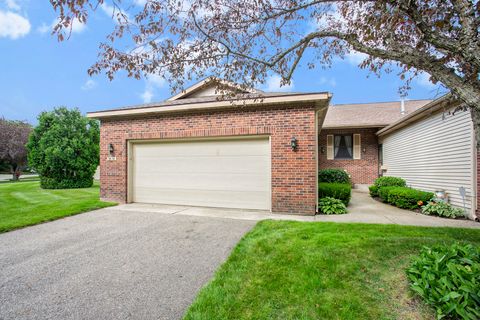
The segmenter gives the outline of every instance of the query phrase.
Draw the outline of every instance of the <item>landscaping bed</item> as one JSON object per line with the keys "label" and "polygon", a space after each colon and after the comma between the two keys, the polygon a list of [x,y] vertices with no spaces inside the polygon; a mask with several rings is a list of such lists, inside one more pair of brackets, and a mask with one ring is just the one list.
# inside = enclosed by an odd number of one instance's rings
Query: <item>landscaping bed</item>
{"label": "landscaping bed", "polygon": [[346,171],[338,169],[324,169],[319,171],[319,183],[318,187],[319,207],[320,213],[327,214],[342,214],[347,213],[347,207],[351,198],[351,191],[352,187],[350,177]]}
{"label": "landscaping bed", "polygon": [[480,231],[467,229],[414,227],[387,225],[312,223],[277,221],[262,221],[239,242],[228,259],[216,273],[212,281],[202,289],[185,315],[185,319],[428,319],[434,318],[435,311],[425,303],[411,290],[406,271],[411,264],[412,258],[420,253],[423,247],[462,241],[480,246]]}
{"label": "landscaping bed", "polygon": [[74,189],[52,190],[42,189],[38,180],[34,181],[4,182],[0,184],[0,232],[4,232],[19,228],[57,219],[68,216],[105,207],[116,205],[116,203],[99,201],[99,187],[96,183],[91,188]]}
{"label": "landscaping bed", "polygon": [[447,202],[440,199],[435,199],[434,193],[407,187],[406,182],[404,179],[398,177],[384,176],[376,179],[374,184],[369,187],[370,195],[377,200],[395,206],[399,208],[413,211],[427,215],[433,215],[448,218],[466,218],[465,213],[462,209],[453,206]]}

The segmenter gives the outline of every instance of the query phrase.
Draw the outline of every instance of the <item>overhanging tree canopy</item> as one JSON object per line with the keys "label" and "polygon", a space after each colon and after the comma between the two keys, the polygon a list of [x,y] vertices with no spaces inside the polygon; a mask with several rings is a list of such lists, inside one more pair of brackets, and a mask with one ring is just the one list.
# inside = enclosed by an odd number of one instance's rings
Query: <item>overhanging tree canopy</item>
{"label": "overhanging tree canopy", "polygon": [[[406,83],[421,70],[430,73],[432,81],[442,83],[476,112],[480,114],[480,41],[479,37],[480,17],[478,0],[356,0],[346,1],[306,0],[156,0],[134,1],[143,5],[135,6],[129,1],[113,0],[109,2],[102,0],[50,0],[61,21],[54,30],[62,41],[74,18],[85,23],[89,15],[101,5],[110,8],[116,23],[115,29],[100,46],[99,60],[89,70],[90,74],[105,72],[112,79],[118,70],[126,70],[129,76],[138,78],[145,74],[157,74],[169,81],[173,91],[181,88],[187,79],[214,75],[251,86],[264,81],[268,72],[273,71],[281,75],[284,83],[289,82],[300,62],[312,67],[330,65],[333,57],[354,50],[370,55],[359,66],[378,72],[392,62],[401,68],[401,78],[406,77]],[[128,50],[119,38],[128,39]]]}

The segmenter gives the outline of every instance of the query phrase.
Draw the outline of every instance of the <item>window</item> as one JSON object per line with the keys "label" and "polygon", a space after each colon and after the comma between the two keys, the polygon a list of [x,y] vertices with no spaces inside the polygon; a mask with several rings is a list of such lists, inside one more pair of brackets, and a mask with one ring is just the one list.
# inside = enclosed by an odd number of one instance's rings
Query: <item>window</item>
{"label": "window", "polygon": [[347,135],[335,135],[334,138],[334,159],[353,159],[353,138],[351,134]]}

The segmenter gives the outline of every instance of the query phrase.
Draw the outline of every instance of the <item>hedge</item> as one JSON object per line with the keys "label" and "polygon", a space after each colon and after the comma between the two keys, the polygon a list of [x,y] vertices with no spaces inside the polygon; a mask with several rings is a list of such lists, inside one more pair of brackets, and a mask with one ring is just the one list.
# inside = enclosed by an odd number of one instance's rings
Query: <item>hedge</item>
{"label": "hedge", "polygon": [[319,171],[319,182],[336,183],[350,183],[350,178],[347,172],[341,169],[324,169]]}
{"label": "hedge", "polygon": [[63,179],[51,178],[43,176],[40,179],[40,184],[41,188],[46,189],[62,189],[85,188],[90,188],[93,184],[93,177],[86,177],[74,179],[71,178],[67,179]]}
{"label": "hedge", "polygon": [[405,187],[407,182],[403,179],[398,177],[388,176],[382,176],[384,177],[380,177],[375,180],[374,185],[378,188],[380,188],[390,186],[394,186]]}
{"label": "hedge", "polygon": [[323,198],[328,197],[334,198],[340,200],[347,206],[350,200],[351,196],[351,190],[352,188],[350,184],[346,183],[327,183],[323,182],[319,184],[319,198]]}
{"label": "hedge", "polygon": [[[373,197],[381,196],[379,195],[380,188],[396,186],[399,187],[406,187],[406,181],[403,179],[398,177],[388,176],[382,176],[384,177],[380,177],[375,180],[374,184],[369,187],[370,195]],[[386,198],[385,200],[381,199],[385,202],[386,202]]]}
{"label": "hedge", "polygon": [[434,194],[430,192],[427,192],[411,188],[405,187],[397,187],[392,186],[388,187],[383,187],[379,189],[379,196],[383,202],[386,202],[403,209],[416,209],[426,203],[433,198]]}
{"label": "hedge", "polygon": [[378,197],[378,193],[379,189],[376,185],[373,185],[369,186],[369,192],[371,197]]}
{"label": "hedge", "polygon": [[407,209],[416,209],[434,197],[433,193],[405,187],[395,187],[390,190],[388,197],[388,202],[400,208]]}
{"label": "hedge", "polygon": [[383,187],[378,189],[378,195],[383,202],[388,202],[388,197],[390,190],[394,189],[392,188],[398,188],[394,186],[386,186],[388,187]]}

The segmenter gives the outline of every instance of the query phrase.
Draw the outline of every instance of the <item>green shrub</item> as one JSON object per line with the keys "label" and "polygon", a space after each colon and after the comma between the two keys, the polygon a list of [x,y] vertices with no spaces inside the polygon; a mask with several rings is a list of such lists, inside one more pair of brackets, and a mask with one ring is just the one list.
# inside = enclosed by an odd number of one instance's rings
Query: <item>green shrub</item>
{"label": "green shrub", "polygon": [[375,180],[374,185],[378,188],[380,188],[390,186],[394,186],[405,187],[407,182],[403,179],[398,177],[386,176],[382,176],[384,177],[380,177]]}
{"label": "green shrub", "polygon": [[423,206],[422,207],[422,213],[428,215],[435,215],[443,217],[451,218],[464,217],[465,215],[464,210],[462,209],[453,207],[453,206],[446,202],[442,201],[436,202],[432,201],[427,204]]}
{"label": "green shrub", "polygon": [[438,246],[431,248],[424,247],[419,256],[413,259],[412,264],[406,271],[411,284],[410,286],[412,290],[423,298],[427,304],[431,305],[436,311],[437,319],[447,318],[454,319],[480,319],[480,248],[469,245],[454,244],[450,246]]}
{"label": "green shrub", "polygon": [[378,195],[379,188],[375,185],[371,185],[370,187],[369,185],[370,196],[375,197],[379,196]]}
{"label": "green shrub", "polygon": [[351,190],[352,188],[350,184],[340,183],[319,183],[319,198],[330,197],[341,200],[347,207],[351,197]]}
{"label": "green shrub", "polygon": [[388,187],[383,187],[378,189],[378,195],[383,202],[388,202],[388,196],[391,189],[396,188],[395,186],[386,186]]}
{"label": "green shrub", "polygon": [[319,211],[325,214],[343,214],[347,213],[347,210],[345,204],[340,200],[330,197],[324,197],[319,200]]}
{"label": "green shrub", "polygon": [[319,182],[334,183],[350,183],[350,178],[348,174],[345,170],[339,169],[324,169],[319,171]]}
{"label": "green shrub", "polygon": [[[427,192],[411,188],[403,187],[387,187],[391,189],[389,189],[388,194],[388,198],[387,202],[397,207],[405,209],[416,209],[433,198],[434,194],[430,192]],[[385,187],[380,189],[381,193]]]}
{"label": "green shrub", "polygon": [[27,144],[29,165],[39,173],[42,188],[54,189],[67,188],[77,188],[90,187],[93,183],[93,176],[99,162],[99,125],[97,121],[83,117],[78,109],[70,110],[64,107],[59,107],[50,112],[42,112],[38,119],[40,124],[32,131]]}

